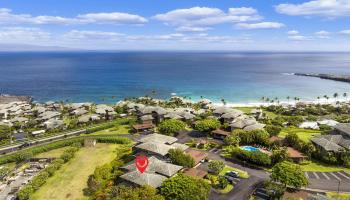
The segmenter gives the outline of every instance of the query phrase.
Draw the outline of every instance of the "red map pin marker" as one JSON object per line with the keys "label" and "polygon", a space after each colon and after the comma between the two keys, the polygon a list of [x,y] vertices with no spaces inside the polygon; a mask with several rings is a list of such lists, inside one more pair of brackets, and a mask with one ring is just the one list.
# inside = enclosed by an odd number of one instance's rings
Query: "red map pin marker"
{"label": "red map pin marker", "polygon": [[135,164],[138,170],[142,173],[144,173],[144,172],[146,169],[149,163],[148,160],[149,159],[145,156],[137,156],[135,160]]}

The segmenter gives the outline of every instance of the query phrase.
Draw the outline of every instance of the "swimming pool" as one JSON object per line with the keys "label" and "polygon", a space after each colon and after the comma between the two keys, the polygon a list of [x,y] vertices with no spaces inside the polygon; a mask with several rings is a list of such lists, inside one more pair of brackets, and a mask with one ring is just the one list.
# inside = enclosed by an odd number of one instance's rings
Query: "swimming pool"
{"label": "swimming pool", "polygon": [[259,148],[254,147],[250,146],[245,146],[241,147],[242,150],[251,151],[259,151]]}

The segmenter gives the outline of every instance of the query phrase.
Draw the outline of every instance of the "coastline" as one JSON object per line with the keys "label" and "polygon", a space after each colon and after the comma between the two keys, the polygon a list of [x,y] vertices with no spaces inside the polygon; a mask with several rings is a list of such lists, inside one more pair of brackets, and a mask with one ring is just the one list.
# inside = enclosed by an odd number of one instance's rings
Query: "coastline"
{"label": "coastline", "polygon": [[[293,100],[285,101],[281,101],[277,104],[278,103],[262,102],[252,102],[232,103],[228,102],[224,105],[228,107],[257,107],[264,106],[277,105],[290,106],[294,106],[298,103],[311,104],[322,104],[320,105],[330,104],[334,105],[338,102],[346,102],[350,100],[347,98],[334,98],[328,99],[322,98],[319,100],[301,100],[296,102]],[[213,105],[218,106],[223,106],[224,104],[221,102],[213,102]]]}

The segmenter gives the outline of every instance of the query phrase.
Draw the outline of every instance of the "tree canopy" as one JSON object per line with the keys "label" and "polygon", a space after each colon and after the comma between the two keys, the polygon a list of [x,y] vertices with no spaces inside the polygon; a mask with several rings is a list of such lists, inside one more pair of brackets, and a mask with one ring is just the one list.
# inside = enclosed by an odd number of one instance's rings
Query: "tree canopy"
{"label": "tree canopy", "polygon": [[208,195],[210,191],[210,184],[204,181],[205,180],[193,178],[182,174],[178,174],[178,175],[173,177],[166,180],[162,183],[161,192],[162,195],[168,200],[206,200],[208,199]]}
{"label": "tree canopy", "polygon": [[308,185],[308,181],[304,174],[299,165],[289,162],[285,161],[277,164],[272,168],[272,171],[271,176],[272,180],[277,181],[285,185],[286,186],[291,186],[297,188]]}
{"label": "tree canopy", "polygon": [[175,119],[168,119],[170,120],[165,120],[159,125],[159,129],[160,133],[167,135],[173,136],[176,133],[180,131],[185,129],[186,125],[185,123],[179,120]]}
{"label": "tree canopy", "polygon": [[186,154],[180,149],[170,149],[169,152],[169,158],[171,159],[172,163],[186,167],[191,168],[193,167],[195,163],[194,159],[190,156]]}
{"label": "tree canopy", "polygon": [[211,172],[217,175],[224,169],[225,165],[222,161],[217,160],[214,160],[210,161],[210,162],[208,166]]}
{"label": "tree canopy", "polygon": [[137,187],[135,188],[122,185],[120,186],[116,186],[112,187],[110,195],[111,199],[120,200],[164,200],[164,198],[162,195],[158,194],[156,189],[150,186],[146,185],[141,187]]}
{"label": "tree canopy", "polygon": [[205,120],[200,120],[196,122],[195,127],[195,129],[201,132],[209,133],[211,131],[216,129],[220,127],[221,125],[219,121],[215,119],[203,119]]}

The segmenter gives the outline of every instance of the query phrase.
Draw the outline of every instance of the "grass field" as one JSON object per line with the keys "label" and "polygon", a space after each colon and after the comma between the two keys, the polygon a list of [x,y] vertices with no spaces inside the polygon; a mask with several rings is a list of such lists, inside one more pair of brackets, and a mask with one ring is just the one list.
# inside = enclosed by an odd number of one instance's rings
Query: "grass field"
{"label": "grass field", "polygon": [[111,161],[116,157],[116,147],[119,145],[113,144],[98,144],[94,147],[82,148],[76,154],[74,158],[64,165],[53,175],[55,176],[49,178],[46,183],[39,190],[35,192],[31,198],[33,200],[60,200],[65,199],[72,200],[76,200],[89,199],[83,195],[83,190],[87,185],[88,176],[92,174],[97,166],[102,165]]}
{"label": "grass field", "polygon": [[[235,107],[237,108],[234,108],[242,111],[248,114],[254,109],[258,108],[256,107]],[[272,119],[276,117],[277,115],[275,113],[264,110],[263,109],[263,113],[266,113],[267,116]]]}
{"label": "grass field", "polygon": [[289,127],[282,129],[282,130],[279,135],[279,136],[284,138],[288,133],[296,133],[300,139],[306,142],[307,142],[313,137],[321,134],[322,133],[318,130],[312,130],[304,129],[293,127]]}
{"label": "grass field", "polygon": [[340,194],[333,192],[326,192],[326,195],[331,198],[333,199],[340,200],[349,200],[350,198],[350,193],[338,193]]}
{"label": "grass field", "polygon": [[350,173],[350,169],[348,168],[338,166],[334,166],[321,163],[320,163],[316,161],[311,161],[309,164],[305,165],[300,165],[300,166],[303,171],[307,171],[324,172],[342,171],[344,171]]}
{"label": "grass field", "polygon": [[129,134],[130,128],[130,126],[128,125],[119,125],[115,126],[115,127],[103,130],[92,133],[89,135],[95,135],[112,134]]}
{"label": "grass field", "polygon": [[64,148],[55,149],[47,152],[41,153],[35,156],[35,158],[56,158],[60,157],[64,150],[65,150],[69,147],[62,147]]}

